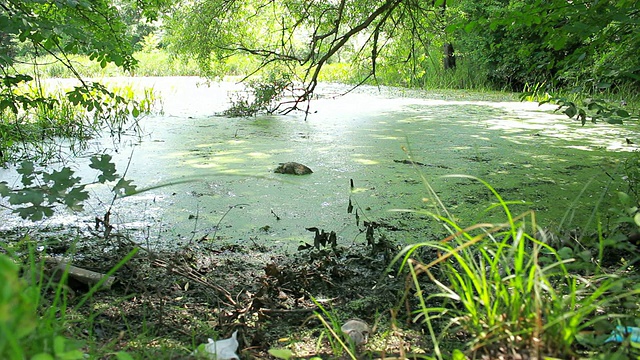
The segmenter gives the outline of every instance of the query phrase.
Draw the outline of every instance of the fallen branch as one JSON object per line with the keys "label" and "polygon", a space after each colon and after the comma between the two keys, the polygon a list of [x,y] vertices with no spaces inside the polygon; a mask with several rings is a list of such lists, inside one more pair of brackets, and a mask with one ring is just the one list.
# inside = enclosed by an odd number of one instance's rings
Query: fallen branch
{"label": "fallen branch", "polygon": [[[106,275],[106,274],[101,273],[74,266],[65,261],[49,257],[45,260],[47,265],[46,269],[48,273],[55,281],[59,281],[62,277],[63,272],[67,272],[69,278],[72,278],[90,287],[101,281]],[[110,275],[101,285],[99,290],[106,290],[110,289],[116,278]]]}

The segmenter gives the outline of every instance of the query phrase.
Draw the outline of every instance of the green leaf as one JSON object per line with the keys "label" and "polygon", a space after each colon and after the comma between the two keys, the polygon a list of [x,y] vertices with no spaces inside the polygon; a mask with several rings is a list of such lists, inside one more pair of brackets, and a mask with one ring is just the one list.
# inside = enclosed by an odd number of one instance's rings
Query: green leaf
{"label": "green leaf", "polygon": [[43,203],[45,199],[46,193],[41,189],[24,189],[17,191],[12,192],[14,193],[9,194],[9,203],[12,205],[18,205],[30,203],[34,205],[39,205]]}
{"label": "green leaf", "polygon": [[61,354],[65,352],[65,344],[66,340],[64,337],[60,336],[56,336],[53,343],[54,353],[57,355]]}
{"label": "green leaf", "polygon": [[287,349],[269,349],[268,352],[271,356],[281,359],[283,359],[287,360],[292,358],[293,354],[291,350]]}
{"label": "green leaf", "polygon": [[588,110],[592,110],[596,109],[601,110],[602,108],[603,107],[596,102],[589,102],[587,105]]}
{"label": "green leaf", "polygon": [[108,154],[103,154],[99,157],[95,156],[91,157],[91,162],[89,166],[91,168],[101,171],[101,175],[97,176],[100,183],[104,183],[108,181],[114,181],[120,177],[116,173],[116,169],[115,164],[111,162],[112,156]]}
{"label": "green leaf", "polygon": [[31,360],[55,360],[53,356],[47,353],[39,353],[41,354],[37,354],[31,357]]}
{"label": "green leaf", "polygon": [[16,170],[17,172],[18,173],[22,175],[22,177],[21,181],[24,187],[25,186],[29,186],[33,184],[35,170],[34,163],[30,161],[23,161],[20,165],[20,167]]}
{"label": "green leaf", "polygon": [[126,180],[122,177],[116,184],[113,189],[113,192],[122,195],[132,195],[136,193],[135,188],[136,190],[136,186],[132,184],[133,180]]}
{"label": "green leaf", "polygon": [[74,185],[80,182],[80,178],[76,177],[73,177],[74,171],[68,167],[64,167],[59,171],[54,171],[50,174],[44,173],[42,177],[44,181],[48,183],[53,181],[53,185],[51,187],[51,191],[55,193],[61,193],[65,192]]}
{"label": "green leaf", "polygon": [[120,351],[121,352],[117,352],[116,355],[117,360],[134,360],[134,359],[130,354],[126,352]]}
{"label": "green leaf", "polygon": [[617,109],[616,111],[616,115],[626,118],[630,117],[630,114],[626,111],[623,109]]}
{"label": "green leaf", "polygon": [[631,198],[627,193],[619,191],[620,192],[617,192],[618,199],[622,205],[623,204],[626,207],[628,207],[632,202]]}
{"label": "green leaf", "polygon": [[81,351],[76,349],[59,354],[56,353],[56,360],[80,360],[85,358],[85,356]]}
{"label": "green leaf", "polygon": [[453,352],[452,356],[452,360],[466,360],[466,357],[462,351],[458,349],[455,349]]}
{"label": "green leaf", "polygon": [[636,225],[640,227],[640,211],[639,213],[635,214],[634,218],[633,218]]}
{"label": "green leaf", "polygon": [[7,197],[11,191],[11,190],[7,185],[7,183],[3,181],[4,182],[0,182],[0,197]]}
{"label": "green leaf", "polygon": [[88,191],[84,190],[85,186],[84,185],[77,187],[73,188],[64,198],[64,202],[66,206],[75,211],[81,211],[83,208],[82,202],[88,199],[89,195]]}
{"label": "green leaf", "polygon": [[590,250],[585,250],[578,253],[577,256],[585,262],[590,262],[591,260],[592,255]]}
{"label": "green leaf", "polygon": [[124,58],[123,57],[116,54],[112,54],[111,57],[111,59],[116,66],[120,67],[122,66],[124,62]]}
{"label": "green leaf", "polygon": [[559,249],[557,253],[560,258],[564,260],[569,259],[573,257],[573,251],[571,248],[567,247],[562,247],[564,248]]}
{"label": "green leaf", "polygon": [[569,106],[564,112],[569,118],[573,118],[577,113],[577,108],[576,110],[575,106]]}
{"label": "green leaf", "polygon": [[43,217],[51,217],[54,213],[52,206],[38,206],[34,205],[34,206],[18,208],[13,210],[13,212],[19,214],[20,217],[24,219],[28,219],[32,221],[38,221],[43,219]]}
{"label": "green leaf", "polygon": [[478,25],[477,21],[472,21],[467,24],[466,24],[464,28],[465,32],[469,33]]}
{"label": "green leaf", "polygon": [[54,37],[49,37],[51,38],[46,39],[43,44],[43,47],[48,50],[54,49],[57,46],[58,42],[56,38]]}

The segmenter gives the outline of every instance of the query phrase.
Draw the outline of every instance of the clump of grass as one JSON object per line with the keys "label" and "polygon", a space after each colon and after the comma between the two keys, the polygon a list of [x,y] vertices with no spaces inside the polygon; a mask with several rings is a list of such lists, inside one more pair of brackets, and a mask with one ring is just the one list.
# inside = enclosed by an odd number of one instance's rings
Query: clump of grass
{"label": "clump of grass", "polygon": [[[518,354],[533,358],[548,356],[571,358],[576,356],[576,343],[597,350],[614,326],[613,319],[623,319],[625,315],[615,313],[616,304],[624,299],[635,299],[640,290],[635,284],[636,279],[598,271],[597,275],[585,276],[570,272],[566,265],[577,260],[563,257],[546,241],[545,233],[539,228],[533,211],[514,217],[509,208],[510,203],[504,200],[489,184],[476,178],[468,177],[484,184],[494,195],[498,203],[494,207],[504,210],[506,221],[501,224],[480,223],[463,228],[449,217],[425,211],[416,212],[434,217],[445,224],[452,234],[441,241],[428,241],[407,247],[394,259],[404,268],[409,270],[414,294],[420,306],[413,314],[415,322],[424,322],[429,328],[437,357],[443,358],[437,344],[444,338],[437,335],[431,323],[435,319],[444,320],[447,324],[442,333],[466,334],[466,355],[495,357],[510,354]],[[432,262],[421,261],[418,249],[434,249],[438,255]],[[430,294],[423,293],[423,281],[429,279],[440,291]]]}

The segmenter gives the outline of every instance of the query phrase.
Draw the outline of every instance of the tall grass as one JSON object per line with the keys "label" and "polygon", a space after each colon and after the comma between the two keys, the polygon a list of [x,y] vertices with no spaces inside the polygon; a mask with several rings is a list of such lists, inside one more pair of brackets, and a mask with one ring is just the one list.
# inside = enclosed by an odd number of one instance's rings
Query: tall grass
{"label": "tall grass", "polygon": [[[26,244],[27,251],[26,256],[21,256],[6,248],[7,253],[0,253],[0,359],[36,359],[40,360],[57,359],[73,360],[86,358],[85,351],[87,343],[73,339],[76,334],[69,333],[69,325],[72,320],[70,312],[76,313],[101,287],[103,282],[112,275],[135,255],[137,249],[133,250],[111,269],[102,280],[91,287],[88,292],[79,298],[74,307],[68,303],[72,295],[66,283],[68,275],[68,267],[57,279],[45,273],[45,256],[36,252],[30,238],[26,236],[23,240]],[[85,328],[92,328],[88,321]],[[126,358],[123,354],[117,358]]]}
{"label": "tall grass", "polygon": [[[323,334],[328,340],[332,350],[332,355],[341,356],[345,353],[344,358],[355,360],[357,359],[355,354],[354,344],[344,340],[346,338],[342,332],[340,323],[337,317],[329,311],[324,308],[319,302],[312,298],[313,302],[322,312],[315,312],[315,317],[321,322],[325,330]],[[319,345],[322,340],[322,335],[318,341]]]}
{"label": "tall grass", "polygon": [[[472,357],[487,356],[491,358],[509,354],[517,354],[533,358],[548,356],[571,358],[576,356],[576,341],[595,350],[605,339],[594,336],[613,330],[614,320],[628,316],[617,312],[617,304],[624,299],[635,299],[640,292],[640,287],[636,286],[637,277],[625,277],[600,271],[597,275],[587,276],[570,271],[567,265],[577,259],[562,257],[548,242],[545,233],[536,222],[535,213],[531,211],[519,216],[513,216],[506,201],[489,184],[476,178],[467,177],[481,182],[494,194],[497,202],[492,208],[499,208],[504,212],[505,222],[500,224],[484,223],[463,227],[450,218],[432,212],[415,211],[419,214],[433,217],[442,222],[450,231],[451,235],[439,241],[427,241],[407,247],[393,260],[409,271],[413,290],[409,290],[417,299],[419,306],[413,314],[413,321],[426,323],[434,342],[437,357],[444,358],[437,345],[447,333],[465,334],[466,342],[465,352]],[[437,252],[436,258],[430,262],[422,261],[418,254],[427,249]],[[425,279],[435,284],[439,291],[427,295],[423,290]],[[446,323],[439,335],[432,325],[435,318]],[[593,335],[591,341],[585,340],[585,334]]]}
{"label": "tall grass", "polygon": [[[487,79],[486,72],[471,60],[461,56],[456,57],[457,66],[452,69],[443,69],[442,54],[441,48],[428,48],[426,54],[419,58],[399,63],[380,60],[377,64],[375,77],[370,77],[368,83],[395,86],[425,89],[460,89],[486,91],[493,89]],[[367,62],[352,65],[352,69],[349,77],[349,82],[356,83],[369,74],[371,64]]]}
{"label": "tall grass", "polygon": [[[201,76],[202,73],[195,61],[191,60],[177,59],[165,51],[155,50],[146,52],[137,52],[134,56],[139,62],[133,72],[127,72],[118,67],[113,64],[107,64],[106,68],[101,67],[100,63],[90,60],[88,56],[76,55],[70,57],[71,62],[76,70],[81,76],[89,78],[121,77],[126,76],[144,76],[148,77],[163,76]],[[75,78],[74,74],[65,66],[57,61],[53,56],[45,56],[34,59],[23,59],[24,64],[15,67],[19,73],[33,74],[34,64],[37,64],[39,76],[43,78]]]}

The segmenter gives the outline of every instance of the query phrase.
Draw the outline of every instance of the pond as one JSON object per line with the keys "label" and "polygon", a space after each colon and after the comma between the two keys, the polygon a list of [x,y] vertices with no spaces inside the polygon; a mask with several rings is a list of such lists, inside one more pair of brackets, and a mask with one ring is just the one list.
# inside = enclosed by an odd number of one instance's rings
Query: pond
{"label": "pond", "polygon": [[[248,118],[228,118],[215,115],[229,106],[229,95],[242,88],[234,83],[215,83],[205,86],[197,78],[135,78],[108,80],[132,83],[139,87],[151,86],[163,96],[163,112],[140,120],[143,137],[128,136],[115,149],[110,139],[95,140],[94,149],[109,147],[119,171],[141,188],[186,180],[190,181],[158,188],[114,201],[110,220],[122,231],[153,248],[167,248],[205,241],[264,245],[289,251],[314,240],[310,227],[336,232],[340,244],[364,243],[363,221],[380,223],[379,231],[406,243],[440,238],[444,233],[442,227],[428,216],[393,209],[424,209],[437,212],[440,202],[462,226],[489,221],[503,222],[505,218],[499,210],[484,211],[496,199],[482,183],[450,175],[473,175],[491,184],[505,200],[516,202],[510,206],[514,216],[534,208],[539,225],[552,229],[583,228],[593,221],[594,208],[618,189],[625,190],[623,162],[638,146],[627,143],[626,138],[640,140],[637,128],[600,124],[583,126],[553,111],[555,106],[504,100],[508,95],[413,91],[390,88],[362,87],[339,97],[350,88],[343,85],[323,84],[307,118],[301,112],[284,116],[260,116]],[[103,217],[113,200],[106,185],[91,185],[92,197],[81,214],[64,211],[36,226],[63,227],[83,230],[95,225],[95,217]],[[302,176],[283,175],[272,172],[281,162],[297,161],[311,167],[313,174]],[[31,225],[4,209],[0,214],[1,230]],[[69,164],[89,183],[97,176],[87,168],[87,157],[70,159]],[[0,180],[16,186],[18,178],[14,168],[0,170]],[[351,202],[354,212],[346,212]]]}

